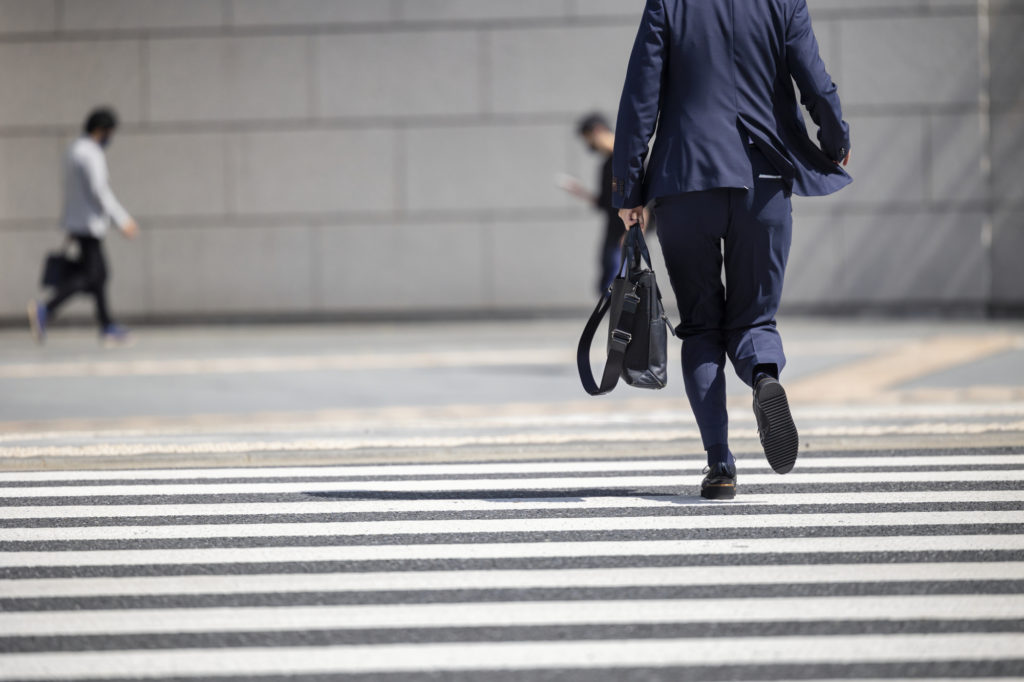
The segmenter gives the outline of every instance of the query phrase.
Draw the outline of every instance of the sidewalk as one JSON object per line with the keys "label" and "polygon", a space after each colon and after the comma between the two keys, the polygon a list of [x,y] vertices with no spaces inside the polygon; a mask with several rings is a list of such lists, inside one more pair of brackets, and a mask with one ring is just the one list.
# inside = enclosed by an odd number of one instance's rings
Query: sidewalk
{"label": "sidewalk", "polygon": [[[589,399],[579,386],[574,361],[579,321],[487,323],[140,329],[135,348],[102,351],[89,331],[56,329],[45,349],[32,346],[26,332],[0,332],[0,468],[191,465],[522,458],[699,452],[700,444],[676,366],[666,390],[651,393],[621,386],[610,396]],[[801,431],[804,449],[932,449],[1024,445],[1024,324],[1005,322],[894,322],[791,319],[780,322],[790,360],[784,377]],[[729,374],[734,448],[741,453],[758,451],[747,388]]]}

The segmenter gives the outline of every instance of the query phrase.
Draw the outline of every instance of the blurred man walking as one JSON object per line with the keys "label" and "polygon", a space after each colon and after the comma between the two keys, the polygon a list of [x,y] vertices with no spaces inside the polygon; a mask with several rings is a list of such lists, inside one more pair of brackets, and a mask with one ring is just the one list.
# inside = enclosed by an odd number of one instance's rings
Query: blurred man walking
{"label": "blurred man walking", "polygon": [[[791,193],[806,196],[830,194],[852,182],[842,166],[849,161],[849,127],[843,120],[837,90],[820,57],[805,0],[648,0],[631,56],[619,110],[613,165],[614,200],[627,227],[643,221],[643,204],[654,199],[660,242],[680,310],[684,383],[708,455],[708,470],[700,491],[705,498],[733,498],[737,473],[728,442],[724,359],[728,356],[741,380],[753,388],[754,410],[764,451],[772,468],[782,474],[792,469],[798,454],[798,435],[779,376],[786,362],[776,320],[791,239]],[[793,87],[795,79],[802,101],[819,130],[817,146],[808,138]],[[645,170],[648,145],[657,125],[657,136]]]}
{"label": "blurred man walking", "polygon": [[98,108],[91,112],[85,121],[83,135],[70,144],[65,163],[62,227],[77,244],[79,255],[77,267],[57,286],[55,294],[48,303],[30,302],[28,312],[32,332],[38,343],[44,343],[48,325],[62,304],[77,293],[88,293],[94,298],[96,316],[100,329],[101,339],[105,345],[125,344],[129,339],[127,330],[113,322],[109,312],[106,293],[108,270],[102,241],[112,220],[127,238],[135,238],[139,227],[117,200],[109,185],[109,174],[104,150],[110,143],[118,123],[115,112],[108,108]]}

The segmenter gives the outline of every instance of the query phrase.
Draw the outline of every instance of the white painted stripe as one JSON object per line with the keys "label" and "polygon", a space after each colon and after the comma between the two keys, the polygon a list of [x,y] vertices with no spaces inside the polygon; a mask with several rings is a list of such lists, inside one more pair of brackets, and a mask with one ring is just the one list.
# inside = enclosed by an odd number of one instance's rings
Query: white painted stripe
{"label": "white painted stripe", "polygon": [[[517,429],[514,433],[498,434],[472,434],[470,430],[461,430],[459,435],[431,436],[427,435],[371,437],[360,434],[349,437],[319,438],[303,438],[291,440],[222,440],[202,442],[112,442],[83,445],[33,445],[0,447],[0,457],[16,459],[47,457],[135,456],[148,454],[189,455],[271,452],[343,452],[368,449],[444,449],[470,446],[535,445],[561,445],[573,443],[595,443],[668,442],[700,438],[697,428],[641,429],[590,429],[571,432],[554,432],[531,429]],[[937,421],[906,424],[891,424],[803,427],[800,434],[805,438],[870,437],[902,435],[975,435],[991,433],[1024,432],[1024,421],[1004,422],[965,422]],[[750,437],[747,433],[736,432],[736,438]]]}
{"label": "white painted stripe", "polygon": [[[1014,678],[998,677],[972,677],[968,678],[958,677],[930,677],[927,682],[967,682],[968,679],[971,682],[1008,682],[1008,680]],[[864,678],[854,678],[844,677],[842,682],[906,682],[906,678],[879,677],[870,679]],[[822,679],[812,680],[807,680],[801,679],[801,682],[836,682],[836,677],[829,680]]]}
{"label": "white painted stripe", "polygon": [[[96,485],[34,488],[0,487],[0,497],[81,497],[123,495],[173,495],[240,494],[359,492],[422,492],[537,489],[572,489],[585,486],[601,488],[679,485],[683,476],[667,476],[650,476],[480,479],[382,481],[332,482],[254,482],[232,483]],[[1016,473],[1024,480],[1024,470],[993,472],[1011,476]],[[886,474],[891,481],[892,474]]]}
{"label": "white painted stripe", "polygon": [[[442,512],[456,514],[484,511],[563,510],[567,507],[566,499],[560,498],[515,498],[432,500],[324,500],[305,502],[274,502],[191,504],[29,506],[0,506],[0,520],[61,518],[158,517],[182,516],[187,517],[230,515],[319,514]],[[1024,490],[909,491],[896,494],[886,492],[741,494],[736,500],[725,503],[709,502],[696,496],[698,477],[691,477],[687,489],[694,491],[691,496],[632,497],[628,496],[572,498],[573,510],[676,508],[726,504],[730,506],[765,505],[785,507],[797,505],[845,504],[869,506],[891,503],[921,504],[1015,502],[1024,503]]]}
{"label": "white painted stripe", "polygon": [[721,665],[723,659],[735,664],[814,664],[935,662],[965,660],[1017,659],[1024,646],[1024,634],[958,634],[950,635],[869,635],[836,637],[704,638],[689,639],[471,643],[269,648],[154,650],[99,652],[53,652],[5,655],[0,680],[135,678],[144,670],[147,676],[190,676],[210,678],[219,675],[283,675],[444,671],[656,667]]}
{"label": "white painted stripe", "polygon": [[[395,477],[473,475],[480,476],[526,473],[587,473],[645,471],[678,471],[684,466],[700,465],[703,459],[693,456],[680,459],[556,461],[498,462],[434,464],[354,465],[329,466],[165,469],[8,472],[0,473],[0,483],[20,481],[31,482],[59,481],[158,480],[214,480],[228,478],[256,479],[338,477]],[[1010,465],[1024,463],[1023,455],[1002,455],[1013,459],[1003,462]],[[982,461],[973,456],[967,464]]]}
{"label": "white painted stripe", "polygon": [[[0,482],[38,482],[55,481],[80,483],[89,481],[132,480],[213,480],[230,478],[253,479],[304,478],[457,476],[484,476],[512,474],[634,472],[639,471],[664,471],[677,472],[685,468],[704,466],[704,457],[682,456],[676,459],[630,460],[544,461],[456,464],[285,467],[152,470],[145,469],[119,470],[8,472],[0,473]],[[885,456],[817,458],[805,455],[800,461],[802,465],[815,468],[892,467],[922,468],[936,466],[960,466],[991,465],[1005,466],[1024,465],[1024,454],[975,453],[970,455]],[[761,466],[761,459],[754,459],[744,464]]]}
{"label": "white painted stripe", "polygon": [[146,609],[26,612],[0,613],[0,636],[100,635],[248,631],[297,631],[315,629],[352,629],[436,627],[482,627],[701,622],[710,619],[719,622],[803,621],[864,619],[909,620],[967,620],[1024,618],[1024,595],[934,595],[884,596],[779,598],[482,602],[327,606],[175,609]]}
{"label": "white painted stripe", "polygon": [[[457,492],[463,491],[602,489],[671,486],[682,486],[692,482],[681,473],[673,475],[588,477],[375,481],[335,482],[255,482],[233,483],[98,485],[44,487],[0,487],[0,498],[187,495],[360,492]],[[739,484],[826,484],[891,483],[896,475],[889,472],[834,472],[817,474],[792,473],[782,476],[771,474],[740,474]],[[944,471],[908,471],[897,474],[899,482],[957,482],[1024,481],[1024,469],[998,470],[965,469]]]}
{"label": "white painted stripe", "polygon": [[430,351],[410,353],[352,353],[325,355],[244,356],[240,357],[95,360],[0,365],[0,379],[26,379],[93,376],[106,377],[213,374],[367,370],[373,369],[388,370],[416,368],[495,366],[546,364],[564,364],[573,361],[572,354],[563,349],[467,349],[456,351]]}
{"label": "white painted stripe", "polygon": [[543,589],[548,588],[608,588],[723,585],[801,585],[814,584],[1024,580],[1023,562],[985,562],[894,564],[761,565],[754,570],[747,566],[642,567],[605,569],[425,571],[359,573],[208,575],[141,577],[0,580],[0,598],[96,597],[101,596],[215,595],[257,593],[337,592],[449,590]]}
{"label": "white painted stripe", "polygon": [[439,544],[330,546],[326,547],[285,547],[31,552],[8,552],[0,554],[0,567],[85,566],[184,564],[215,564],[356,561],[390,560],[394,561],[496,559],[560,557],[630,557],[713,554],[724,555],[818,553],[982,551],[993,550],[1024,551],[1024,536],[1004,535],[923,535],[914,536],[795,538],[773,538],[706,540]]}
{"label": "white painted stripe", "polygon": [[[480,476],[535,473],[585,473],[659,471],[675,472],[704,465],[704,457],[681,456],[677,459],[500,462],[494,463],[346,466],[330,466],[192,469],[159,469],[8,472],[0,473],[0,483],[62,481],[81,482],[120,480],[157,480],[168,481],[193,479],[203,481],[231,478],[250,479],[353,477],[392,477],[473,475]],[[1024,454],[1002,454],[976,453],[968,455],[943,455],[909,456],[898,454],[874,457],[816,457],[807,454],[799,460],[802,466],[818,468],[873,467],[908,467],[998,465],[1003,466],[1024,465]],[[758,458],[741,464],[762,467],[762,461]]]}
{"label": "white painted stripe", "polygon": [[823,426],[800,429],[800,435],[808,437],[872,437],[898,435],[971,435],[989,433],[999,433],[1024,431],[1024,421],[1008,422],[966,422],[939,421],[905,424],[886,424],[842,426]]}
{"label": "white painted stripe", "polygon": [[[858,422],[873,422],[891,420],[922,419],[952,419],[1024,416],[1024,402],[1005,402],[965,403],[967,402],[867,405],[849,404],[845,405],[801,406],[797,409],[799,415],[803,418],[818,420],[846,420]],[[747,412],[736,415],[743,419],[747,419]],[[753,420],[752,411],[749,418]]]}
{"label": "white painted stripe", "polygon": [[[652,402],[633,400],[610,411],[608,403],[593,401],[571,405],[571,412],[564,412],[566,405],[542,403],[499,405],[482,417],[477,407],[453,406],[441,413],[430,407],[410,407],[399,410],[328,410],[306,413],[297,412],[272,415],[258,423],[229,416],[218,423],[207,415],[198,420],[186,417],[178,420],[157,419],[144,431],[137,428],[71,429],[0,433],[0,443],[38,444],[42,441],[90,442],[162,437],[185,434],[194,438],[198,433],[210,435],[328,433],[336,436],[348,433],[357,437],[364,435],[367,429],[413,429],[420,434],[447,430],[458,433],[485,428],[564,428],[578,426],[606,428],[610,426],[643,424],[691,426],[695,423],[684,404],[668,408],[652,409]],[[862,425],[917,420],[949,421],[1024,416],[1024,402],[968,404],[960,402],[948,404],[887,405],[883,408],[851,405],[835,407],[800,407],[797,411],[798,420],[805,428],[812,421],[852,421]],[[744,410],[730,416],[730,422],[744,429],[755,422],[751,412]],[[113,425],[120,423],[135,425],[139,421],[130,419],[123,422],[106,420]],[[668,400],[659,404],[679,402]]]}
{"label": "white painted stripe", "polygon": [[661,431],[594,431],[575,433],[520,432],[503,435],[471,435],[467,432],[452,436],[368,437],[364,435],[349,437],[283,440],[242,440],[195,442],[186,441],[127,443],[119,442],[82,445],[32,446],[0,447],[0,458],[73,457],[163,455],[199,455],[268,452],[343,452],[366,449],[430,449],[439,450],[469,446],[531,445],[553,445],[583,442],[604,442],[669,441],[699,437],[699,432],[694,428],[684,430],[668,429]]}
{"label": "white painted stripe", "polygon": [[886,526],[1024,524],[1024,510],[1018,511],[936,511],[914,512],[726,515],[706,516],[563,517],[543,518],[409,520],[391,521],[230,524],[104,526],[0,529],[0,541],[62,541],[298,537],[341,537],[404,534],[418,535],[441,534],[639,531],[758,528],[763,530],[812,527],[843,528]]}

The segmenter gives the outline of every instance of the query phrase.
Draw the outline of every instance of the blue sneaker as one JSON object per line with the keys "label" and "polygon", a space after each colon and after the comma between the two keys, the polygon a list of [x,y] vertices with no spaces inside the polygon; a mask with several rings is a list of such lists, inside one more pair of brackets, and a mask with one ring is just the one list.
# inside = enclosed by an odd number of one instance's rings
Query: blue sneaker
{"label": "blue sneaker", "polygon": [[101,342],[106,348],[123,347],[131,345],[132,339],[127,329],[117,324],[110,324],[101,331]]}
{"label": "blue sneaker", "polygon": [[41,345],[45,344],[47,328],[48,314],[46,305],[33,300],[28,303],[27,310],[31,333],[37,344]]}

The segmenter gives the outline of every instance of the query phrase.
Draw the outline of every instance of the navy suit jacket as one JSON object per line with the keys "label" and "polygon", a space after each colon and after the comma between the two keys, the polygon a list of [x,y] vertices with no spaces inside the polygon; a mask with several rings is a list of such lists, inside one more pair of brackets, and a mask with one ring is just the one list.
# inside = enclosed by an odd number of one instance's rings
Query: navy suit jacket
{"label": "navy suit jacket", "polygon": [[[849,127],[843,120],[837,90],[820,57],[805,0],[648,0],[633,48],[618,113],[613,164],[613,199],[616,206],[631,208],[662,196],[718,188],[744,188],[754,186],[747,147],[752,141],[772,162],[790,191],[803,196],[828,195],[853,181],[837,163],[850,149]],[[793,86],[795,80],[801,100],[819,129],[817,145],[809,139]],[[656,125],[657,133],[646,169],[644,164]]]}

